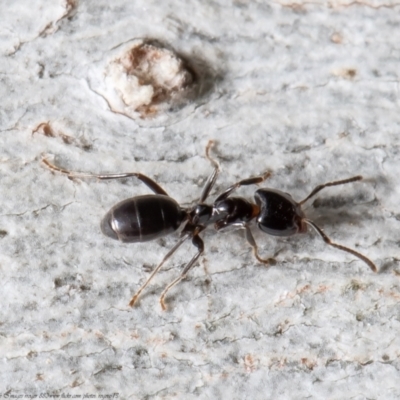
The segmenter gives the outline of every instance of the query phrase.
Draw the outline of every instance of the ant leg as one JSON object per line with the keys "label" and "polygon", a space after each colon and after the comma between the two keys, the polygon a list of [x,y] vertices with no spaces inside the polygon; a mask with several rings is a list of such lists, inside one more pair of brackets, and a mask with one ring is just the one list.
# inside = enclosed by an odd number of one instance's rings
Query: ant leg
{"label": "ant leg", "polygon": [[264,264],[268,264],[272,265],[274,263],[274,259],[270,258],[268,259],[264,259],[259,256],[258,251],[258,247],[253,236],[250,228],[247,224],[243,224],[243,229],[245,229],[245,232],[246,238],[253,250],[253,254],[256,259],[260,262]]}
{"label": "ant leg", "polygon": [[214,146],[215,142],[214,140],[209,140],[209,141],[206,147],[206,151],[205,153],[207,158],[211,163],[214,167],[215,168],[219,168],[219,163],[213,159],[210,155],[210,149]]}
{"label": "ant leg", "polygon": [[214,141],[210,140],[207,145],[206,148],[206,156],[207,158],[211,163],[214,167],[214,170],[208,178],[205,184],[200,197],[199,202],[199,203],[203,203],[206,199],[215,183],[218,174],[220,169],[218,162],[213,159],[210,155],[209,152],[210,152],[210,148],[214,145]]}
{"label": "ant leg", "polygon": [[160,297],[160,303],[163,310],[165,311],[166,307],[164,299],[168,291],[186,277],[186,276],[189,271],[194,265],[200,256],[204,251],[204,243],[202,239],[196,234],[192,240],[192,244],[197,247],[198,251],[184,268],[180,275],[165,288]]}
{"label": "ant leg", "polygon": [[254,257],[260,262],[264,264],[268,264],[272,265],[274,263],[274,259],[270,258],[268,259],[264,259],[260,257],[258,251],[258,247],[252,234],[250,227],[244,222],[235,223],[228,220],[230,219],[226,219],[221,221],[216,222],[214,226],[217,231],[222,231],[227,228],[234,227],[245,230],[245,236],[247,241],[252,248]]}
{"label": "ant leg", "polygon": [[332,242],[330,238],[313,222],[312,221],[307,219],[303,219],[304,222],[311,226],[317,231],[324,241],[325,243],[341,250],[349,253],[357,257],[363,261],[370,267],[373,272],[377,272],[377,268],[375,264],[369,259],[365,256],[358,252],[354,250],[339,244]]}
{"label": "ant leg", "polygon": [[168,196],[167,192],[163,189],[153,180],[145,175],[140,173],[132,172],[116,174],[93,174],[76,172],[63,169],[49,162],[47,159],[43,158],[42,161],[50,170],[56,171],[66,175],[71,178],[96,178],[102,180],[119,179],[131,177],[135,177],[141,181],[153,191],[154,193]]}
{"label": "ant leg", "polygon": [[189,236],[189,234],[187,234],[178,241],[175,245],[166,255],[154,270],[143,285],[142,285],[133,297],[129,303],[129,306],[133,307],[142,292],[148,285],[154,276],[156,275],[163,265],[171,256],[184,242]]}
{"label": "ant leg", "polygon": [[334,181],[319,185],[315,187],[307,197],[298,203],[298,205],[301,205],[305,203],[305,202],[316,194],[324,188],[327,187],[339,185],[353,182],[358,181],[363,179],[363,177],[361,176],[357,176],[346,179],[337,181]]}
{"label": "ant leg", "polygon": [[216,198],[215,203],[222,200],[226,199],[233,191],[242,186],[257,184],[262,182],[271,176],[271,172],[267,172],[263,174],[263,175],[246,179],[240,181],[232,185]]}

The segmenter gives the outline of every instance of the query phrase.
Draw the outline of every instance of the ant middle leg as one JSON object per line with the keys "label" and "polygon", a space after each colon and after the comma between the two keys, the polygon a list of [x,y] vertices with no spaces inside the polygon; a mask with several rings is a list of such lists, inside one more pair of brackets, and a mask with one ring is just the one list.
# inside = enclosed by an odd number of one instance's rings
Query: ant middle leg
{"label": "ant middle leg", "polygon": [[94,174],[71,171],[61,168],[55,165],[50,162],[45,158],[43,158],[42,161],[49,169],[54,171],[59,172],[71,178],[94,178],[102,180],[121,179],[131,177],[135,177],[138,179],[151,189],[154,193],[168,196],[167,192],[159,185],[152,179],[143,174],[135,172],[122,173],[116,174]]}
{"label": "ant middle leg", "polygon": [[317,226],[313,221],[307,219],[303,219],[303,221],[315,229],[320,236],[321,236],[325,243],[329,245],[351,254],[357,257],[367,264],[371,269],[373,272],[377,272],[377,268],[375,264],[369,259],[365,256],[358,252],[352,249],[336,243],[332,242],[330,238],[324,233],[322,229]]}
{"label": "ant middle leg", "polygon": [[213,145],[214,145],[214,141],[210,140],[207,145],[206,148],[206,156],[209,161],[210,161],[214,168],[213,172],[211,173],[206,182],[204,185],[199,201],[199,203],[203,203],[205,201],[213,187],[216,181],[220,168],[218,162],[213,159],[210,155],[210,150]]}
{"label": "ant middle leg", "polygon": [[314,188],[308,196],[298,203],[298,205],[302,205],[303,204],[312,197],[320,191],[326,187],[334,186],[339,185],[345,184],[361,180],[363,179],[363,177],[359,175],[360,176],[355,176],[347,179],[336,181],[334,181],[319,185]]}
{"label": "ant middle leg", "polygon": [[198,234],[195,234],[192,239],[192,244],[197,247],[198,251],[188,263],[184,268],[180,275],[174,280],[169,284],[165,288],[160,297],[160,305],[165,312],[166,308],[165,301],[165,297],[169,290],[172,288],[187,276],[187,274],[194,265],[204,251],[204,243]]}

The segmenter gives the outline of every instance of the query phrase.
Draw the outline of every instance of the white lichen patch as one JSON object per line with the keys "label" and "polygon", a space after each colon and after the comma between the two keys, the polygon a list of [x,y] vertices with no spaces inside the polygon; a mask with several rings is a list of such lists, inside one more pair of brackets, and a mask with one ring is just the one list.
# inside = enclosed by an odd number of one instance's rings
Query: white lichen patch
{"label": "white lichen patch", "polygon": [[113,90],[120,101],[111,100],[111,104],[116,111],[143,118],[151,116],[164,109],[181,104],[187,99],[195,82],[194,74],[185,61],[170,49],[165,48],[158,44],[148,43],[138,41],[125,50],[111,61],[107,67],[105,80],[108,91]]}

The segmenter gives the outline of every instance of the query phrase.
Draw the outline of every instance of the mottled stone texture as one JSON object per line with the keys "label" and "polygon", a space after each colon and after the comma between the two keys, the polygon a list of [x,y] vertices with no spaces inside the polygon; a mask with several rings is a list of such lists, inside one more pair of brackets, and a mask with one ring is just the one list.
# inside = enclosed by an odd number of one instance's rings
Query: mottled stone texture
{"label": "mottled stone texture", "polygon": [[[0,313],[0,395],[119,394],[119,399],[400,399],[400,322],[399,137],[400,6],[389,2],[304,2],[226,1],[136,0],[26,1],[0,2],[0,91],[2,102],[0,113],[0,179],[2,191],[0,206],[0,275],[2,299]],[[122,244],[102,236],[98,223],[112,205],[125,198],[150,191],[135,179],[120,181],[72,180],[44,168],[40,161],[44,155],[61,167],[87,172],[139,171],[155,178],[168,193],[184,205],[196,200],[212,167],[203,152],[209,139],[217,140],[213,153],[223,168],[211,197],[236,181],[270,170],[274,172],[265,185],[291,193],[296,200],[303,199],[316,184],[362,174],[366,180],[322,191],[304,210],[331,238],[370,257],[381,270],[375,275],[360,260],[327,246],[314,232],[292,238],[272,238],[253,227],[261,255],[277,259],[271,268],[257,264],[241,232],[203,233],[207,253],[185,282],[174,288],[167,299],[168,311],[162,313],[158,300],[160,293],[196,251],[188,242],[160,272],[134,309],[127,307],[131,296],[177,240],[177,235],[144,244]],[[148,41],[161,44],[179,58],[166,65],[174,69],[180,58],[190,67],[177,92],[185,91],[193,74],[197,88],[183,101],[173,102],[164,87],[163,106],[139,115],[114,106],[110,97],[131,90],[120,80],[110,82],[109,67],[124,48]],[[256,187],[241,188],[237,193],[250,199]]]}

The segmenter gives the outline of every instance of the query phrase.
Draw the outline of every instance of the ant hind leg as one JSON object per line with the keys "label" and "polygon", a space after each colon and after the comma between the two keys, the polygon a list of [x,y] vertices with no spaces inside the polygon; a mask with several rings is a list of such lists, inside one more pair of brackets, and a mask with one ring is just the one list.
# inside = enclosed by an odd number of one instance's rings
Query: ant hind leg
{"label": "ant hind leg", "polygon": [[160,305],[165,312],[166,308],[165,301],[165,297],[169,290],[172,288],[187,276],[187,274],[194,265],[204,251],[204,243],[202,239],[196,234],[192,240],[193,245],[197,247],[198,251],[188,263],[183,270],[179,276],[168,285],[166,287],[162,293],[160,297]]}
{"label": "ant hind leg", "polygon": [[59,167],[53,164],[45,158],[43,158],[42,161],[48,169],[64,174],[71,178],[95,178],[101,180],[121,179],[131,177],[135,177],[138,179],[151,189],[154,193],[168,196],[167,192],[151,178],[143,174],[135,172],[122,173],[116,174],[98,174],[84,173],[72,171],[67,170]]}
{"label": "ant hind leg", "polygon": [[129,306],[133,307],[140,295],[143,291],[148,285],[153,278],[159,271],[164,264],[172,255],[184,242],[189,236],[190,235],[186,235],[180,239],[175,245],[166,255],[154,270],[143,285],[140,287],[129,303]]}

